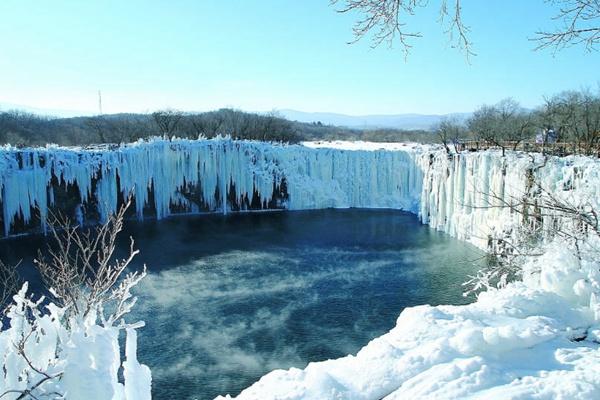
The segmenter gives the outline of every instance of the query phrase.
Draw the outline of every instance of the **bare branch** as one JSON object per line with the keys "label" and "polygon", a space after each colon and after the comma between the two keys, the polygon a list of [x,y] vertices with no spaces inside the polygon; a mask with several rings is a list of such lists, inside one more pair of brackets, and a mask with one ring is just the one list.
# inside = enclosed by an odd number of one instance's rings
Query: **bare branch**
{"label": "bare branch", "polygon": [[552,48],[556,52],[565,48],[577,45],[583,45],[587,51],[593,51],[600,42],[600,0],[546,0],[551,4],[559,6],[559,10],[553,20],[558,21],[561,25],[555,29],[550,31],[536,31],[536,36],[530,39],[539,43],[535,50],[539,50],[547,48]]}
{"label": "bare branch", "polygon": [[[354,40],[349,43],[354,43],[371,34],[371,47],[375,48],[385,42],[391,48],[397,40],[400,44],[406,56],[412,47],[411,40],[422,37],[420,32],[407,30],[404,18],[415,15],[417,8],[425,8],[428,4],[428,0],[331,0],[331,5],[343,4],[337,11],[341,13],[348,13],[355,12],[363,16],[354,25],[353,30]],[[474,55],[470,41],[468,37],[469,29],[463,22],[460,0],[442,0],[440,7],[440,22],[443,26],[447,20],[445,33],[449,35],[452,46],[463,50],[467,58]],[[448,1],[452,1],[453,5],[449,11]]]}
{"label": "bare branch", "polygon": [[20,283],[20,279],[17,273],[18,264],[14,266],[4,264],[0,259],[0,319],[3,313],[9,305],[11,301],[13,294],[17,292]]}
{"label": "bare branch", "polygon": [[136,301],[128,291],[145,276],[145,270],[121,277],[133,259],[139,253],[134,248],[134,242],[131,238],[129,255],[122,259],[115,259],[114,255],[118,235],[122,231],[124,215],[130,203],[129,201],[115,214],[110,216],[105,224],[87,231],[72,225],[68,218],[54,216],[49,224],[51,233],[54,239],[54,246],[48,246],[47,255],[39,253],[38,258],[34,261],[47,287],[51,290],[56,304],[67,309],[70,313],[84,318],[101,307],[103,311],[111,307],[108,316],[100,315],[104,323],[111,324],[128,312]]}

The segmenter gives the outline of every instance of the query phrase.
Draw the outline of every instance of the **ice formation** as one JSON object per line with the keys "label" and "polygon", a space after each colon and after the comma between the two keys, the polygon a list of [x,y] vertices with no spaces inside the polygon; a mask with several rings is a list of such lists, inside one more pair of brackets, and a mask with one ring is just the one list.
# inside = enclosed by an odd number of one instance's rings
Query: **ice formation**
{"label": "ice formation", "polygon": [[[41,227],[45,227],[48,209],[54,202],[54,193],[57,188],[72,185],[79,190],[78,204],[72,212],[74,219],[84,221],[83,204],[93,204],[102,219],[117,209],[120,198],[133,194],[137,215],[142,218],[148,205],[159,219],[170,215],[176,207],[193,212],[201,205],[210,211],[220,210],[226,212],[235,206],[243,210],[255,198],[261,208],[271,207],[275,199],[278,207],[294,210],[334,207],[396,208],[418,213],[424,223],[485,248],[488,237],[519,223],[518,216],[507,207],[491,207],[509,204],[528,190],[529,173],[534,174],[548,190],[576,189],[598,179],[598,163],[581,157],[553,158],[549,162],[522,153],[503,157],[493,151],[461,154],[450,158],[442,151],[416,145],[363,143],[359,142],[310,143],[290,146],[220,138],[211,140],[156,140],[125,145],[112,149],[81,149],[50,147],[39,149],[0,148],[0,198],[5,234],[9,234],[16,217],[29,223],[35,210],[39,210]],[[600,196],[600,188],[587,197]],[[184,193],[189,187],[197,190]]]}
{"label": "ice formation", "polygon": [[[120,195],[134,194],[137,216],[143,217],[144,207],[151,201],[157,218],[164,218],[171,213],[174,206],[181,206],[192,212],[200,203],[208,209],[226,211],[233,206],[232,202],[242,209],[255,197],[264,209],[274,198],[274,191],[285,185],[288,197],[280,200],[280,206],[289,209],[308,209],[332,207],[380,207],[399,208],[416,211],[422,179],[421,170],[414,161],[414,147],[405,146],[406,151],[351,151],[325,148],[319,149],[298,145],[288,146],[249,141],[234,141],[224,138],[209,140],[156,140],[131,144],[108,150],[73,149],[52,147],[41,149],[20,149],[5,147],[0,150],[0,201],[3,205],[4,234],[9,234],[16,217],[21,217],[25,223],[30,222],[34,208],[39,209],[41,226],[45,228],[49,205],[53,204],[54,185],[77,185],[81,204],[94,202],[102,220],[117,208]],[[183,190],[194,187],[199,188],[193,199],[182,195]],[[80,208],[72,212],[80,220]]]}
{"label": "ice formation", "polygon": [[[491,238],[514,231],[524,217],[511,208],[522,195],[535,200],[540,190],[531,184],[534,179],[559,199],[581,206],[600,209],[600,161],[582,157],[546,158],[536,155],[510,153],[505,157],[493,151],[447,155],[442,150],[418,145],[358,143],[308,143],[291,146],[221,139],[210,140],[157,140],[122,146],[112,150],[3,148],[0,152],[0,192],[5,230],[8,234],[16,218],[30,221],[34,206],[38,208],[42,229],[57,185],[76,184],[79,192],[75,214],[78,220],[84,219],[81,204],[95,204],[102,219],[115,210],[122,194],[134,193],[137,215],[143,216],[145,205],[151,204],[158,219],[169,215],[175,208],[219,210],[248,207],[253,198],[261,208],[274,207],[301,209],[333,207],[396,207],[418,214],[423,222],[486,249]],[[369,343],[357,355],[310,364],[303,370],[273,371],[239,395],[239,399],[443,399],[470,398],[501,399],[556,398],[581,399],[600,398],[600,266],[592,247],[600,248],[598,241],[585,244],[581,258],[574,257],[565,244],[548,235],[544,240],[545,254],[525,267],[522,281],[481,294],[476,302],[467,306],[422,306],[404,309],[394,329]],[[125,364],[125,381],[139,380],[141,387],[123,387],[111,378],[119,363],[109,359],[103,379],[117,392],[133,398],[145,392],[150,373],[135,361],[135,335],[130,335]],[[557,215],[546,213],[537,217],[543,229],[563,223]],[[108,355],[113,340],[106,337]]]}
{"label": "ice formation", "polygon": [[[121,362],[119,340],[120,327],[98,325],[94,314],[83,320],[72,319],[67,327],[63,317],[64,310],[51,304],[46,307],[46,311],[42,314],[40,302],[34,302],[26,296],[27,284],[14,296],[14,302],[7,314],[9,326],[0,333],[0,396],[4,399],[11,400],[21,398],[59,398],[97,400],[150,400],[150,370],[145,366],[138,363],[136,353],[136,333],[133,326],[126,328],[125,361]],[[119,369],[123,366],[123,379],[119,380]]]}

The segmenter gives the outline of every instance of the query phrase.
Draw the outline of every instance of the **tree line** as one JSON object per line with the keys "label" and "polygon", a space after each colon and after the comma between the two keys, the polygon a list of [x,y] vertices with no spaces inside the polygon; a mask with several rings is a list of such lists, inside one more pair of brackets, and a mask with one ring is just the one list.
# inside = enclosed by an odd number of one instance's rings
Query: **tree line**
{"label": "tree line", "polygon": [[533,110],[524,108],[516,100],[509,98],[492,105],[481,105],[468,119],[446,118],[430,130],[375,129],[357,129],[323,124],[319,122],[307,123],[286,120],[275,113],[259,114],[227,109],[201,113],[186,113],[176,110],[161,110],[146,114],[117,114],[68,118],[53,118],[16,110],[0,112],[0,144],[8,143],[18,146],[33,146],[51,143],[62,145],[87,145],[103,143],[125,143],[156,136],[190,138],[224,136],[241,139],[294,143],[305,140],[358,140],[384,142],[400,142],[441,143],[448,150],[459,150],[464,141],[477,141],[483,144],[508,149],[516,149],[525,142],[533,142],[541,136],[545,142],[551,130],[553,136],[551,142],[565,143],[570,153],[597,154],[600,146],[600,89],[596,92],[586,89],[577,91],[566,91],[544,99],[543,104]]}
{"label": "tree line", "polygon": [[67,118],[53,118],[16,110],[0,112],[0,143],[9,143],[15,145],[43,145],[47,143],[54,143],[62,145],[85,145],[101,143],[122,143],[155,136],[176,136],[185,138],[212,137],[219,135],[229,135],[233,138],[288,142],[296,142],[300,140],[300,136],[291,122],[272,114],[264,115],[247,113],[229,109],[223,109],[217,111],[202,113],[186,113],[176,110],[161,110],[148,114],[117,114]]}
{"label": "tree line", "polygon": [[[545,99],[541,106],[533,110],[527,110],[512,98],[505,99],[493,105],[481,105],[465,122],[454,119],[444,119],[435,129],[436,135],[448,152],[452,146],[457,150],[461,143],[467,140],[473,140],[500,147],[503,151],[508,148],[515,149],[525,141],[535,141],[545,143],[557,142],[567,144],[570,153],[595,154],[600,150],[600,90],[596,93],[586,89],[578,91],[566,91]],[[547,136],[551,133],[552,137]]]}
{"label": "tree line", "polygon": [[250,113],[231,109],[224,109],[201,113],[186,113],[176,110],[169,109],[156,111],[149,114],[117,114],[67,118],[53,118],[16,110],[0,112],[0,144],[8,143],[18,146],[33,146],[51,143],[68,146],[107,143],[125,143],[156,136],[194,139],[201,137],[230,136],[235,139],[243,139],[295,143],[304,140],[345,140],[434,142],[435,136],[430,132],[418,130],[382,129],[363,130],[327,125],[319,122],[307,123],[286,120],[275,113],[263,114]]}

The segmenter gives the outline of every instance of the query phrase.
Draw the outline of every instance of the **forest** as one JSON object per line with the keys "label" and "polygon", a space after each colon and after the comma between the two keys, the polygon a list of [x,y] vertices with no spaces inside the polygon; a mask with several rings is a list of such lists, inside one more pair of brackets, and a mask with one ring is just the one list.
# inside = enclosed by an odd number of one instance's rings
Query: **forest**
{"label": "forest", "polygon": [[11,144],[17,146],[33,146],[51,143],[68,146],[97,144],[102,143],[123,143],[156,136],[169,137],[190,138],[224,136],[228,135],[235,139],[243,139],[295,143],[305,140],[354,140],[399,142],[403,141],[432,142],[435,138],[432,132],[391,129],[379,129],[361,130],[322,124],[321,122],[305,123],[287,120],[273,113],[265,114],[250,113],[231,109],[224,109],[201,113],[187,113],[170,109],[156,111],[149,114],[118,114],[64,118],[58,118],[39,115],[19,110],[0,110],[0,144]]}

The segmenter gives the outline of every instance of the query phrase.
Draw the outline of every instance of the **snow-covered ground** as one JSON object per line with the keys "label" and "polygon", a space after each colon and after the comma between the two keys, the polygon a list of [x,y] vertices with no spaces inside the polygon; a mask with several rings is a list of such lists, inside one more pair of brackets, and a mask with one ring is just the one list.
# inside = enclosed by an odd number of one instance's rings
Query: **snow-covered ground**
{"label": "snow-covered ground", "polygon": [[[234,190],[238,200],[258,192],[262,201],[269,201],[275,188],[285,183],[289,197],[283,206],[289,209],[337,207],[382,207],[399,208],[418,213],[423,222],[485,249],[490,238],[513,233],[524,217],[510,208],[524,194],[535,195],[531,185],[532,177],[561,200],[600,210],[600,162],[582,157],[552,158],[509,153],[506,158],[493,151],[469,153],[449,158],[441,149],[417,145],[346,142],[316,142],[290,146],[216,139],[208,141],[164,140],[128,145],[111,152],[53,148],[19,151],[9,148],[0,149],[0,184],[6,233],[17,215],[30,219],[32,204],[40,207],[43,225],[48,205],[53,203],[51,178],[78,184],[82,203],[94,196],[103,215],[117,208],[117,190],[134,193],[140,216],[152,190],[157,217],[169,216],[171,204],[187,204],[177,191],[186,184],[201,184],[203,199],[211,208],[227,210],[227,192]],[[475,303],[465,306],[420,306],[403,310],[394,329],[371,342],[355,356],[309,364],[304,370],[273,371],[239,395],[239,399],[327,399],[484,398],[511,399],[546,398],[583,399],[600,398],[600,328],[598,239],[579,243],[582,257],[575,257],[569,244],[546,235],[543,255],[531,260],[523,271],[523,281],[482,293]],[[544,229],[566,222],[549,212],[538,218]]]}
{"label": "snow-covered ground", "polygon": [[[574,285],[569,277],[582,275],[576,260],[566,257],[558,242],[540,262],[542,269],[540,277],[533,282],[509,284],[506,288],[481,293],[476,303],[464,306],[420,306],[405,309],[398,318],[396,327],[386,334],[372,341],[355,355],[350,355],[343,358],[309,364],[305,369],[275,370],[238,395],[238,399],[498,399],[600,399],[600,352],[598,345],[600,330],[597,299],[588,292],[578,290],[579,279]],[[589,266],[597,280],[598,263]]]}

